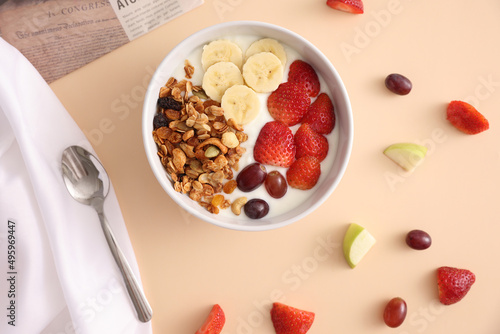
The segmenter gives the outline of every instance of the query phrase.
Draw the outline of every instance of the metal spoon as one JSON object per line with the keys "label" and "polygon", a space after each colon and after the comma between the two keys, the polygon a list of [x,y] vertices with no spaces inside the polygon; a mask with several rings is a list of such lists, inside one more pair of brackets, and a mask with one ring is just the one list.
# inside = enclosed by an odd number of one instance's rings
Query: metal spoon
{"label": "metal spoon", "polygon": [[84,204],[89,205],[95,209],[99,217],[103,231],[111,251],[122,274],[129,294],[136,310],[140,321],[147,322],[152,318],[152,310],[133,273],[125,257],[117,244],[111,229],[103,211],[104,200],[109,191],[109,178],[104,168],[97,158],[81,147],[77,146],[72,146],[65,149],[62,155],[62,172],[64,181],[69,192],[75,200]]}

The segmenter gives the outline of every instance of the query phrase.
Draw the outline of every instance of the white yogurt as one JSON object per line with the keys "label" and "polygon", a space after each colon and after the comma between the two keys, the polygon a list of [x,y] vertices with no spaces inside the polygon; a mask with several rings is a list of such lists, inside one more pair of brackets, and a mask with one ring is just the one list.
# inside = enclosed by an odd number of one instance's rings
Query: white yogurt
{"label": "white yogurt", "polygon": [[[327,156],[321,163],[321,167],[322,173],[316,186],[309,190],[300,190],[289,187],[285,196],[279,199],[272,198],[263,185],[251,192],[246,193],[237,189],[231,194],[224,194],[224,196],[232,201],[243,196],[247,197],[249,200],[253,198],[260,198],[265,200],[269,204],[270,210],[266,218],[269,218],[283,214],[304,202],[315,190],[325,177],[325,172],[330,170],[334,162],[337,151],[339,136],[338,126],[335,127],[331,134],[326,135],[329,145],[329,151]],[[240,170],[255,161],[253,157],[253,148],[261,128],[268,122],[273,120],[268,111],[267,106],[267,99],[270,93],[257,93],[261,102],[261,110],[258,116],[252,121],[244,126],[244,132],[248,134],[248,141],[240,145],[247,150],[239,162]],[[187,58],[195,69],[193,76],[191,80],[193,84],[201,86],[204,72],[201,63],[201,57],[203,49],[203,45],[191,52]],[[255,41],[266,36],[245,35],[243,36],[228,36],[220,39],[227,39],[239,45],[242,50],[244,55],[247,48]],[[301,59],[300,55],[297,51],[282,43],[286,51],[287,57],[283,78],[283,82],[287,81],[290,64],[297,59]],[[230,209],[225,210],[221,210],[219,214],[236,219],[249,220],[243,213],[238,217],[233,214]],[[172,76],[179,80],[185,79],[184,64],[180,64]],[[286,177],[287,168],[265,165],[267,172],[274,170],[278,170],[282,175]],[[332,99],[332,95],[323,79],[318,73],[321,86],[320,92],[326,92]],[[290,128],[294,134],[300,125],[299,124]],[[236,179],[237,172],[233,175]]]}

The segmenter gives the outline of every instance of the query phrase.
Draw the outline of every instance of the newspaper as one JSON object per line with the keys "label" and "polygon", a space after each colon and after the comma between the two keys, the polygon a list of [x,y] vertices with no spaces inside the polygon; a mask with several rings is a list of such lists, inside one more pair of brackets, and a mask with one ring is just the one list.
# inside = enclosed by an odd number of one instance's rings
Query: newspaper
{"label": "newspaper", "polygon": [[19,50],[33,64],[48,83],[52,82],[177,17],[203,4],[203,0],[106,0],[102,1],[80,0],[0,0],[0,36]]}

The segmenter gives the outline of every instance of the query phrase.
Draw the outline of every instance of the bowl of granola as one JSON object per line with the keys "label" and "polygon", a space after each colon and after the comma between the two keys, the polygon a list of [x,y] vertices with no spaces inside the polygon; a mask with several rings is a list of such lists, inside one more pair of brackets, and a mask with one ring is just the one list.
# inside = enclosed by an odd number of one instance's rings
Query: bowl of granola
{"label": "bowl of granola", "polygon": [[142,126],[144,146],[149,163],[156,178],[169,197],[195,217],[218,226],[243,231],[259,231],[279,228],[300,220],[324,203],[338,185],[347,167],[353,140],[353,121],[349,98],[340,76],[329,60],[318,48],[296,33],[272,24],[249,21],[235,21],[215,25],[194,33],[171,50],[158,67],[151,80],[144,100]]}

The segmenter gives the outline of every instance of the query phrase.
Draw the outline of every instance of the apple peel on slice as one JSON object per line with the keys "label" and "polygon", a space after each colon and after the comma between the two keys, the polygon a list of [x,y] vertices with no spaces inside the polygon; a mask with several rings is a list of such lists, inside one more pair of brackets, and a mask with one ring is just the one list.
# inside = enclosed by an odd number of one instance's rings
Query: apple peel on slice
{"label": "apple peel on slice", "polygon": [[415,168],[421,164],[425,157],[427,152],[427,147],[420,145],[412,143],[397,143],[391,145],[384,150],[383,153],[402,168],[408,172],[412,172]]}
{"label": "apple peel on slice", "polygon": [[376,243],[376,239],[363,227],[355,223],[351,223],[345,234],[343,242],[343,250],[345,258],[347,262],[351,268],[355,268],[362,259],[368,252],[373,246]]}

